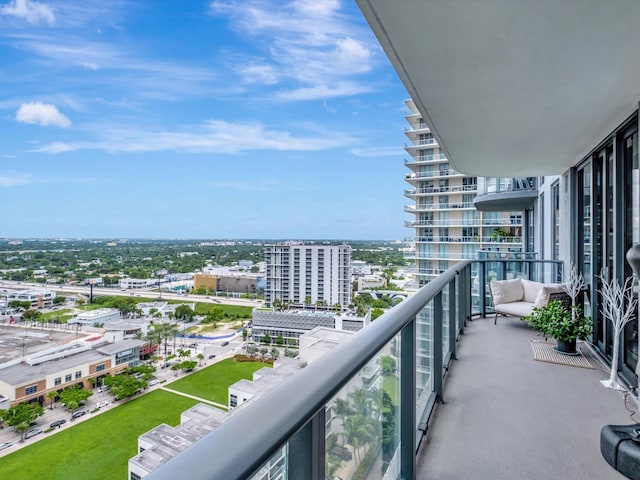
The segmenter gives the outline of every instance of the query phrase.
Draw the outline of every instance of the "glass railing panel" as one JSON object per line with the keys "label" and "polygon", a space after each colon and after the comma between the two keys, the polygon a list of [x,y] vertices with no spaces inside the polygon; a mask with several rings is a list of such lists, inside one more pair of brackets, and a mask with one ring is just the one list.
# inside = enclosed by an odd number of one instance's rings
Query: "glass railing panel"
{"label": "glass railing panel", "polygon": [[286,445],[280,449],[257,471],[250,477],[250,480],[287,480],[287,467],[288,447]]}
{"label": "glass railing panel", "polygon": [[[438,320],[441,324],[442,328],[442,339],[443,365],[445,365],[446,360],[449,353],[450,353],[449,342],[450,316],[449,318],[449,284],[442,291],[442,318]],[[444,374],[444,372],[440,372],[440,376]]]}
{"label": "glass railing panel", "polygon": [[425,410],[433,389],[432,354],[433,350],[433,315],[432,302],[429,302],[416,317],[416,350],[415,354],[416,374],[416,412],[418,419]]}
{"label": "glass railing panel", "polygon": [[529,271],[528,264],[523,262],[518,262],[515,261],[511,262],[506,262],[506,277],[510,279],[517,278],[522,278],[529,279]]}
{"label": "glass railing panel", "polygon": [[396,335],[374,358],[370,360],[350,382],[328,403],[326,408],[325,463],[326,478],[331,479],[339,478],[343,480],[381,480],[385,478],[398,478],[400,466],[396,456],[400,443],[399,429],[400,381],[400,335]]}

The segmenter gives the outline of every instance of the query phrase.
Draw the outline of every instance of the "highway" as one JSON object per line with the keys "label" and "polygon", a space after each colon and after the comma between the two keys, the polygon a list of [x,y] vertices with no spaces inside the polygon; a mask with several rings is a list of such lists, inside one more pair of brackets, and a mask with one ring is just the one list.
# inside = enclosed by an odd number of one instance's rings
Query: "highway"
{"label": "highway", "polygon": [[[160,292],[152,290],[140,289],[129,289],[124,291],[117,287],[113,288],[103,287],[93,287],[93,296],[130,296],[148,298],[161,298],[164,300],[177,300],[187,302],[197,302],[255,307],[263,306],[263,301],[258,300],[197,295],[181,295],[174,293],[164,291]],[[0,280],[0,292],[4,293],[8,290],[46,289],[53,291],[61,295],[68,294],[81,294],[88,297],[90,292],[90,286],[64,285],[57,285],[14,281]]]}

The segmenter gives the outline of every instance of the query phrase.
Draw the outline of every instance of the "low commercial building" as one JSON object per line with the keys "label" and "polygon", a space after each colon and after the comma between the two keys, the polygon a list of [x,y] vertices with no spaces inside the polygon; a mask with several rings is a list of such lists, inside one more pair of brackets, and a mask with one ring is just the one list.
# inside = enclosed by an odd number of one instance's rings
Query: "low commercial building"
{"label": "low commercial building", "polygon": [[194,275],[194,289],[203,288],[211,291],[211,293],[217,292],[234,293],[256,293],[258,289],[258,285],[260,276],[257,274],[225,271],[224,273],[200,273]]}
{"label": "low commercial building", "polygon": [[204,288],[214,293],[217,289],[217,283],[218,275],[208,274],[202,273],[198,273],[194,275],[194,289]]}
{"label": "low commercial building", "polygon": [[128,278],[124,278],[119,280],[119,285],[121,289],[141,289],[154,287],[158,286],[161,280],[157,278],[153,279],[144,279]]}
{"label": "low commercial building", "polygon": [[116,309],[110,308],[102,308],[100,309],[84,312],[67,322],[70,324],[78,324],[86,326],[102,326],[110,322],[119,321],[121,318],[120,312]]}
{"label": "low commercial building", "polygon": [[336,330],[342,330],[354,332],[364,328],[370,321],[370,314],[364,317],[346,314],[338,314],[334,312],[317,310],[291,309],[280,311],[275,309],[257,308],[252,311],[252,339],[257,342],[263,342],[266,335],[273,341],[279,337],[283,337],[285,345],[297,345],[301,335],[317,327],[324,327]]}
{"label": "low commercial building", "polygon": [[[285,380],[305,366],[304,362],[286,357],[275,361],[273,368],[265,367],[254,373],[253,382],[244,379],[229,387],[229,399],[234,395],[239,396],[242,400],[226,412],[204,404],[198,404],[181,414],[181,423],[175,427],[162,424],[138,437],[138,455],[130,459],[128,465],[128,478],[132,480],[141,479],[165,463],[219,426],[235,413],[237,405],[239,411],[241,404],[256,398],[274,389]],[[284,480],[283,476],[273,476],[272,472],[281,470],[269,468],[263,468],[257,474],[253,476],[251,480]],[[284,454],[275,456],[266,464],[272,467],[285,459]],[[243,397],[244,392],[248,389],[252,384],[251,395]]]}
{"label": "low commercial building", "polygon": [[384,278],[380,276],[376,275],[365,275],[357,278],[357,291],[362,292],[363,290],[379,288],[380,287],[384,287],[386,282]]}
{"label": "low commercial building", "polygon": [[78,385],[84,388],[88,386],[90,378],[97,378],[110,374],[115,374],[128,367],[140,364],[140,348],[145,342],[135,339],[130,339],[114,343],[108,343],[103,340],[94,338],[56,346],[4,365],[0,370],[0,395],[8,398],[12,405],[25,402],[36,401],[42,405],[47,401],[47,394],[51,391],[60,391],[69,386]]}
{"label": "low commercial building", "polygon": [[353,335],[353,332],[345,331],[341,331],[324,327],[317,327],[299,337],[299,359],[306,363],[310,364],[345,341]]}
{"label": "low commercial building", "polygon": [[31,290],[14,291],[7,294],[7,300],[9,303],[13,301],[30,302],[31,306],[30,308],[45,308],[53,306],[53,301],[56,295],[53,291],[42,289],[33,289]]}

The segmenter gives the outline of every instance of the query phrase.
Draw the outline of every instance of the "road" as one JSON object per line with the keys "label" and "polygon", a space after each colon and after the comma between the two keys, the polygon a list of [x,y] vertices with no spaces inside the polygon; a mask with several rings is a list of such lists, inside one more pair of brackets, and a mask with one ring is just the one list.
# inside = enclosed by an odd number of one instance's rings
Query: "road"
{"label": "road", "polygon": [[[119,288],[93,287],[93,296],[131,296],[149,298],[156,298],[160,297],[165,300],[177,300],[189,302],[197,302],[255,307],[263,306],[263,301],[247,299],[196,295],[181,295],[173,293],[142,289],[134,289],[123,291]],[[65,285],[54,285],[35,283],[0,280],[0,291],[3,289],[15,290],[26,289],[47,289],[62,294],[81,294],[88,297],[91,289],[87,286]]]}

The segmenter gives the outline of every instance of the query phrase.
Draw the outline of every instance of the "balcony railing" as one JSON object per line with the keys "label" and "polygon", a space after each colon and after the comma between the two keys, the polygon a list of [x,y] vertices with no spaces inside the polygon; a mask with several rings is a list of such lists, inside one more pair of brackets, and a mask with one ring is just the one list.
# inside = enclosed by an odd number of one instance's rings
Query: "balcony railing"
{"label": "balcony railing", "polygon": [[[462,219],[440,220],[425,220],[405,221],[405,226],[410,228],[415,227],[448,226],[509,226],[511,227],[516,226],[520,227],[523,223],[520,221],[515,221],[509,218],[499,218],[497,219]],[[436,205],[433,206],[436,208],[418,207],[418,210],[427,209],[431,210],[440,208],[442,206]],[[405,211],[412,213],[416,212],[410,208],[412,206],[405,206]],[[467,208],[466,206],[461,208]]]}
{"label": "balcony railing", "polygon": [[408,213],[413,213],[421,211],[441,210],[460,209],[475,209],[473,202],[458,202],[454,203],[436,203],[421,205],[405,205],[404,211]]}
{"label": "balcony railing", "polygon": [[409,159],[405,158],[404,162],[407,164],[423,163],[432,162],[439,160],[447,160],[446,154],[442,154],[424,155]]}
{"label": "balcony railing", "polygon": [[487,313],[489,279],[523,277],[538,281],[555,282],[561,279],[562,263],[555,261],[496,261],[462,261],[432,281],[347,341],[309,365],[270,393],[246,405],[215,430],[146,477],[152,480],[183,478],[198,480],[284,479],[357,478],[362,469],[376,469],[375,478],[416,478],[416,450],[424,436],[435,402],[443,398],[443,381],[450,362],[455,359],[458,338],[473,315]]}

